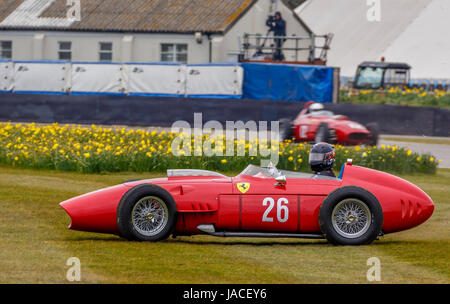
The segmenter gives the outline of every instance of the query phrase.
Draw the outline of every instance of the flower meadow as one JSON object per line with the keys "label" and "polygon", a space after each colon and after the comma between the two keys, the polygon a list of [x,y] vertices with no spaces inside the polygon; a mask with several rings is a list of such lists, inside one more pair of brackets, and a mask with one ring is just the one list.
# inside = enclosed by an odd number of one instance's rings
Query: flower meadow
{"label": "flower meadow", "polygon": [[[207,156],[205,152],[195,157],[194,148],[191,156],[185,153],[177,156],[172,153],[172,141],[181,135],[164,131],[118,128],[106,128],[93,125],[89,127],[77,125],[61,125],[57,124],[47,125],[1,123],[0,128],[0,164],[28,168],[47,169],[93,173],[131,171],[138,172],[162,172],[168,169],[186,168],[214,170],[225,172],[239,172],[249,164],[259,165],[263,158],[257,151],[262,146],[276,151],[277,142],[251,140],[234,140],[235,152],[234,156],[224,156],[226,147],[223,135],[211,138],[209,134],[196,136],[181,134],[192,143],[209,141],[214,150],[214,156]],[[407,149],[394,146],[382,146],[378,147],[364,146],[347,147],[336,145],[336,159],[335,170],[339,171],[340,166],[350,157],[354,164],[394,173],[422,173],[435,174],[439,161],[431,155],[420,155]],[[310,172],[308,157],[311,146],[305,143],[287,141],[278,143],[279,169]],[[240,146],[245,156],[237,156]]]}
{"label": "flower meadow", "polygon": [[430,91],[425,90],[423,87],[417,88],[410,88],[406,87],[402,88],[397,87],[393,87],[387,90],[350,90],[342,88],[340,92],[340,102],[346,102],[360,104],[391,104],[407,106],[422,106],[431,107],[450,108],[450,93],[446,91],[437,89]]}

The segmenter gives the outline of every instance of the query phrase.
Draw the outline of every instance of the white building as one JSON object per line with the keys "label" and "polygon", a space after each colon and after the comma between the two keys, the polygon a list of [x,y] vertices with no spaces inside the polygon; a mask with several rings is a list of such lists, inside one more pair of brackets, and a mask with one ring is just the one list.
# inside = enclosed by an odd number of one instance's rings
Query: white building
{"label": "white building", "polygon": [[[293,10],[300,0],[111,0],[81,0],[80,21],[67,18],[69,8],[67,0],[0,0],[0,59],[25,60],[51,60],[133,62],[179,62],[193,64],[236,60],[236,53],[240,47],[238,38],[245,33],[264,34],[268,31],[265,22],[269,14],[280,11],[287,22],[287,35],[307,36],[312,34],[311,30],[300,20]],[[309,54],[305,52],[299,60],[307,60]]]}
{"label": "white building", "polygon": [[[450,79],[450,0],[445,0],[308,0],[295,10],[313,32],[324,33],[331,32],[335,34],[328,56],[328,65],[341,67],[341,75],[354,76],[358,64],[364,61],[378,61],[383,57],[390,62],[406,62],[412,67],[411,74],[412,78],[435,78]],[[371,17],[379,7],[379,21]]]}

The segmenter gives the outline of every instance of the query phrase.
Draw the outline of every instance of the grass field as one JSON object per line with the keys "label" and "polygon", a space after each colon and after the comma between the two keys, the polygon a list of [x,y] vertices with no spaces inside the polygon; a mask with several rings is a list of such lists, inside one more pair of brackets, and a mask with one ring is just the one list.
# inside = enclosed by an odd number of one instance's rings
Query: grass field
{"label": "grass field", "polygon": [[77,257],[81,260],[82,282],[87,283],[366,283],[367,261],[368,257],[378,257],[381,262],[381,283],[450,283],[450,266],[449,262],[450,238],[449,220],[450,214],[450,170],[439,169],[436,175],[417,175],[404,177],[422,187],[436,203],[435,213],[425,224],[411,230],[385,236],[368,246],[352,247],[337,247],[320,240],[316,241],[291,239],[261,239],[215,238],[207,236],[180,237],[157,243],[127,242],[115,236],[71,231],[67,229],[70,219],[57,204],[70,197],[129,179],[156,176],[148,173],[111,174],[105,175],[85,174],[12,168],[2,166],[0,170],[0,248],[0,283],[65,283],[66,261],[69,257]]}

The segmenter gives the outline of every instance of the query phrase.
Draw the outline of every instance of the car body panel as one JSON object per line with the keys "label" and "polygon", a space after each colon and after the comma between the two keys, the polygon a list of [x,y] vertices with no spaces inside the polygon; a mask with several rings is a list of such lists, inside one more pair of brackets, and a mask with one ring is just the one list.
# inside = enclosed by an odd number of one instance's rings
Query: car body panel
{"label": "car body panel", "polygon": [[358,184],[358,186],[368,190],[376,197],[382,206],[384,219],[383,228],[383,232],[388,233],[404,230],[414,227],[426,221],[432,215],[434,208],[434,204],[431,198],[422,190],[413,184],[405,180],[390,174],[375,170],[356,166],[346,166],[344,172],[343,186]]}

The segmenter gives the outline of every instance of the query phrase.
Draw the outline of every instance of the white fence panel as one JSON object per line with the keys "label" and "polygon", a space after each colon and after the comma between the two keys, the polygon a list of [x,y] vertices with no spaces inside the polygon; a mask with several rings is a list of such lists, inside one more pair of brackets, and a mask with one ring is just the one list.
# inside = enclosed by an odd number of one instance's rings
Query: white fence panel
{"label": "white fence panel", "polygon": [[183,96],[185,95],[186,71],[186,66],[182,65],[152,64],[125,64],[125,72],[128,76],[128,91],[130,95],[152,95]]}
{"label": "white fence panel", "polygon": [[213,65],[188,65],[187,70],[186,95],[191,96],[208,97],[206,96],[217,97],[234,97],[238,98],[242,96],[243,76],[243,68],[238,65]]}
{"label": "white fence panel", "polygon": [[7,61],[0,61],[0,91],[11,91],[13,88],[13,83],[14,67],[13,62]]}
{"label": "white fence panel", "polygon": [[52,62],[23,62],[19,61],[14,63],[14,92],[38,92],[61,93],[66,93],[68,86],[68,82],[70,67],[70,63]]}
{"label": "white fence panel", "polygon": [[132,63],[127,64],[113,63],[75,63],[51,61],[20,61],[14,62],[0,61],[0,91],[33,92],[44,92],[64,94],[70,91],[74,94],[118,94],[197,97],[227,97],[238,98],[242,96],[243,78],[243,68],[238,65],[230,64],[217,64],[193,65]]}
{"label": "white fence panel", "polygon": [[72,63],[72,69],[71,90],[73,94],[94,93],[124,94],[126,91],[126,79],[127,75],[124,73],[122,64],[111,64],[79,63]]}

